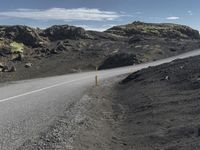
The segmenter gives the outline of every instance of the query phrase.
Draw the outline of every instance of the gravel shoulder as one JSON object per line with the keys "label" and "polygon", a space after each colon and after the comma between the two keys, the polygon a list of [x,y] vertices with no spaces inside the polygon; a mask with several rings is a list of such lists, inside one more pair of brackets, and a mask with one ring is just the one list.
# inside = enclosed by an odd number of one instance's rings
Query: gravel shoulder
{"label": "gravel shoulder", "polygon": [[126,79],[124,75],[104,81],[97,87],[93,87],[83,96],[81,100],[67,108],[63,116],[60,116],[56,122],[39,136],[29,140],[21,146],[18,150],[27,150],[41,149],[56,150],[54,149],[64,150],[132,150],[198,150],[200,146],[200,118],[199,114],[200,80],[200,70],[199,72],[200,56],[174,61],[173,62],[141,70],[129,75]]}
{"label": "gravel shoulder", "polygon": [[58,117],[56,121],[45,131],[41,132],[37,137],[33,137],[27,140],[23,145],[18,148],[18,150],[33,150],[37,149],[46,150],[46,149],[51,150],[74,150],[99,150],[106,149],[104,150],[112,149],[115,147],[120,150],[124,145],[123,141],[119,141],[118,137],[115,134],[115,129],[118,124],[119,120],[114,116],[112,99],[117,94],[114,92],[115,84],[121,80],[126,76],[121,76],[113,79],[109,79],[105,81],[100,82],[100,85],[96,87],[93,87],[85,93],[85,95],[77,102],[72,104],[64,111],[63,115]]}

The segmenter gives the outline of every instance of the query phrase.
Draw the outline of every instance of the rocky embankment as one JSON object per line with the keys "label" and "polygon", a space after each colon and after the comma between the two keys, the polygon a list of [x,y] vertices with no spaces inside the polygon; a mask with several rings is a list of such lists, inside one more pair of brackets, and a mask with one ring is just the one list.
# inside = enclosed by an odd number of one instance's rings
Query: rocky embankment
{"label": "rocky embankment", "polygon": [[175,24],[153,24],[138,22],[134,22],[130,24],[114,27],[104,32],[87,31],[82,28],[66,25],[59,25],[53,26],[44,30],[36,28],[38,29],[25,26],[0,26],[0,81],[16,80],[50,76],[95,69],[97,66],[100,69],[104,69],[129,65],[136,64],[143,62],[151,61],[179,54],[188,51],[199,48],[200,46],[200,39],[199,32],[189,27]]}
{"label": "rocky embankment", "polygon": [[[200,118],[199,113],[200,77],[199,65],[200,63],[200,57],[196,55],[196,57],[179,60],[166,64],[142,70],[132,74],[122,81],[120,86],[118,86],[118,95],[115,102],[119,104],[124,108],[126,117],[121,123],[122,129],[124,133],[124,139],[127,143],[128,149],[142,150],[153,150],[157,149],[170,150],[195,150],[199,149],[200,144],[200,129],[199,122]],[[120,114],[120,109],[116,108],[115,113]]]}

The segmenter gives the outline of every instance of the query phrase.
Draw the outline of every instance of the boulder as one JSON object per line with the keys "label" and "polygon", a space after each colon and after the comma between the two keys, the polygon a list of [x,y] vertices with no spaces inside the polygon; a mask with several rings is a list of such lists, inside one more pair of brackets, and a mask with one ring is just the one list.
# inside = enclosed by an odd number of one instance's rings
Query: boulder
{"label": "boulder", "polygon": [[129,40],[129,42],[128,40],[129,44],[134,44],[139,42],[144,41],[144,37],[140,35],[134,35],[136,36],[132,36]]}
{"label": "boulder", "polygon": [[86,32],[83,28],[77,27],[66,25],[56,25],[54,26],[53,26],[45,30],[44,31],[44,35],[48,37],[49,37],[50,40],[54,41],[59,40],[70,39],[77,40],[75,39],[85,38],[86,36]]}
{"label": "boulder", "polygon": [[68,41],[63,41],[65,42],[61,41],[63,42],[58,42],[57,45],[56,50],[61,51],[66,51],[67,50],[69,46],[71,46]]}
{"label": "boulder", "polygon": [[60,53],[56,50],[58,49],[53,49],[49,52],[52,54],[58,54]]}
{"label": "boulder", "polygon": [[6,64],[2,69],[2,72],[9,72],[9,68]]}
{"label": "boulder", "polygon": [[18,53],[16,57],[12,59],[14,60],[12,61],[23,61],[24,59],[24,55],[22,53]]}
{"label": "boulder", "polygon": [[16,68],[13,64],[8,71],[9,72],[16,72],[17,69]]}
{"label": "boulder", "polygon": [[119,54],[115,54],[110,56],[106,59],[103,62],[100,66],[99,68],[100,70],[104,69],[108,69],[113,68],[127,66],[132,65],[140,63],[136,56],[137,55],[125,53],[117,53]]}
{"label": "boulder", "polygon": [[0,63],[0,68],[3,68],[4,66],[4,64],[2,63]]}
{"label": "boulder", "polygon": [[0,63],[0,72],[4,72],[5,68],[5,67],[4,63]]}
{"label": "boulder", "polygon": [[4,63],[0,63],[0,68],[1,72],[16,72],[16,70],[17,70],[15,66],[12,62],[10,62],[3,64]]}
{"label": "boulder", "polygon": [[25,68],[29,68],[32,67],[32,63],[29,62],[25,64]]}
{"label": "boulder", "polygon": [[15,25],[17,26],[1,26],[0,29],[0,38],[5,38],[22,43],[28,46],[35,47],[39,46],[39,44],[42,40],[43,41],[41,37],[40,38],[38,31],[39,33],[39,31],[33,28],[32,28],[25,26],[19,25]]}
{"label": "boulder", "polygon": [[0,56],[5,57],[7,57],[7,54],[1,51],[0,52]]}

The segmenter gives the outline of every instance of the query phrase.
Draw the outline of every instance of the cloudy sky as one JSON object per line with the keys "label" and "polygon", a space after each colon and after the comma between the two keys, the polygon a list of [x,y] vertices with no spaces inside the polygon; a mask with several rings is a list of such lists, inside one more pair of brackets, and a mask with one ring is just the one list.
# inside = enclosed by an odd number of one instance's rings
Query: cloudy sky
{"label": "cloudy sky", "polygon": [[57,24],[67,24],[79,26],[83,27],[90,30],[99,30],[101,31],[111,27],[111,26],[130,23],[134,21],[155,22],[163,22],[178,23],[188,25],[196,29],[200,30],[200,0],[0,0],[0,24],[4,24],[8,25],[19,24],[35,27],[45,28]]}

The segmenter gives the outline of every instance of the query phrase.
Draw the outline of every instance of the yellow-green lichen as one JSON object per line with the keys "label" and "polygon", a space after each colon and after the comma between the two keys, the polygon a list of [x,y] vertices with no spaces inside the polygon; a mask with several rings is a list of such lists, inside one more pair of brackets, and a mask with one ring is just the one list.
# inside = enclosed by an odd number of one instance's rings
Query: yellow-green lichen
{"label": "yellow-green lichen", "polygon": [[10,45],[12,54],[13,53],[23,53],[24,48],[24,44],[23,43],[11,42]]}

